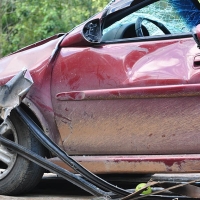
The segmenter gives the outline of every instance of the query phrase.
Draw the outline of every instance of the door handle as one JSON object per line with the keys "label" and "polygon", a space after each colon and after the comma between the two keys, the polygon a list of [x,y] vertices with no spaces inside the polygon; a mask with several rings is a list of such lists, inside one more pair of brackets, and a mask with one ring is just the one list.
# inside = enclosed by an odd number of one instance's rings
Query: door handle
{"label": "door handle", "polygon": [[200,55],[196,55],[194,58],[194,67],[197,68],[195,67],[200,67]]}

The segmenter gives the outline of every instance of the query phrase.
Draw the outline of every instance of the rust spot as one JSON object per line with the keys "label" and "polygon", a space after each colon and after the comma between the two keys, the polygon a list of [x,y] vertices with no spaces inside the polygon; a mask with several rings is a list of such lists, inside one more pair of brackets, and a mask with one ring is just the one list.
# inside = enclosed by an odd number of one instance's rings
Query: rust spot
{"label": "rust spot", "polygon": [[154,134],[151,134],[153,133],[149,134],[149,138],[150,137]]}
{"label": "rust spot", "polygon": [[165,137],[165,135],[162,135],[162,137]]}

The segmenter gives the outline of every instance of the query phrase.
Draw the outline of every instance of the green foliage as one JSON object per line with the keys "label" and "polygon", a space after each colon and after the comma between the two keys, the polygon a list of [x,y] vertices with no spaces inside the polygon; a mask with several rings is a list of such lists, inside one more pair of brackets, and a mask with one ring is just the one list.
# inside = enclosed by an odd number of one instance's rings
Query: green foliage
{"label": "green foliage", "polygon": [[102,10],[105,5],[110,1],[108,0],[43,0],[0,0],[0,57],[8,54],[30,44],[48,37],[61,32],[67,32],[77,25],[86,20],[91,16],[96,13]]}

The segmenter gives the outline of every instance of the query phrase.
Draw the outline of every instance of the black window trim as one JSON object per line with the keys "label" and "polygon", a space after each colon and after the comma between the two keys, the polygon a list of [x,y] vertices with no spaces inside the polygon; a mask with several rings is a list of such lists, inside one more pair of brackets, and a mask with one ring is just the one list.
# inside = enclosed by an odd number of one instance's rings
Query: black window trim
{"label": "black window trim", "polygon": [[192,33],[188,32],[190,33],[173,34],[169,35],[150,36],[140,37],[130,38],[122,39],[118,39],[111,41],[104,41],[100,42],[101,46],[103,44],[109,44],[126,43],[141,42],[152,41],[169,40],[173,39],[177,39],[192,38]]}

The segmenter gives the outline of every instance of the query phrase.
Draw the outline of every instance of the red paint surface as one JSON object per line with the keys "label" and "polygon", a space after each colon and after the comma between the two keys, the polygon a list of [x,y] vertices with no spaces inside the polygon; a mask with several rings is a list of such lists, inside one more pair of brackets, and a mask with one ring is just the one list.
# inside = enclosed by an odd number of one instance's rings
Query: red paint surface
{"label": "red paint surface", "polygon": [[[88,155],[93,154],[105,155],[118,154],[165,154],[198,153],[200,150],[198,146],[199,136],[198,116],[200,112],[198,107],[199,95],[200,72],[198,68],[194,68],[194,57],[200,52],[192,38],[167,40],[143,42],[118,43],[98,45],[94,47],[76,47],[62,48],[57,60],[53,71],[52,88],[52,97],[54,109],[58,116],[55,117],[66,151],[72,154],[84,154]],[[71,120],[70,122],[59,117],[58,114],[65,116]]]}
{"label": "red paint surface", "polygon": [[85,40],[82,34],[82,30],[83,26],[81,26],[79,27],[73,31],[68,35],[66,36],[60,45],[62,47],[69,47],[84,46],[90,46],[91,44]]}
{"label": "red paint surface", "polygon": [[54,73],[61,74],[62,81],[64,81],[66,85],[65,89],[59,89],[65,92],[98,89],[119,88],[140,86],[152,86],[194,83],[199,83],[199,70],[193,69],[193,64],[194,56],[199,53],[199,52],[193,39],[190,39],[172,40],[145,42],[113,44],[98,46],[94,48],[90,47],[82,48],[63,48],[58,59],[59,71]]}

